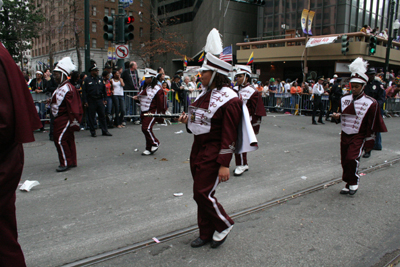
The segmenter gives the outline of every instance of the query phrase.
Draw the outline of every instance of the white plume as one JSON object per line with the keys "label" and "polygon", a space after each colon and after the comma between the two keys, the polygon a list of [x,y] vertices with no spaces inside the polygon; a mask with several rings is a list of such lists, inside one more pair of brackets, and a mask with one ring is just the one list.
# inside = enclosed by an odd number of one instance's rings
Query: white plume
{"label": "white plume", "polygon": [[220,54],[223,50],[223,46],[222,39],[221,39],[219,31],[217,29],[213,28],[208,35],[206,44],[204,50],[206,53],[210,53],[214,55],[220,55]]}
{"label": "white plume", "polygon": [[363,60],[361,57],[359,57],[353,61],[349,66],[349,69],[351,73],[359,73],[365,74],[367,72],[368,62]]}

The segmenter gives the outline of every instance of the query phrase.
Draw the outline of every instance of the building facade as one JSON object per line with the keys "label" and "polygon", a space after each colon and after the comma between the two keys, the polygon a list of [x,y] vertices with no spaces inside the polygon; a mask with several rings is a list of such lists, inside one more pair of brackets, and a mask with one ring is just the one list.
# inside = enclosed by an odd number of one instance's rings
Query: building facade
{"label": "building facade", "polygon": [[[248,36],[255,36],[257,33],[257,7],[253,5],[243,5],[232,1],[200,0],[153,0],[154,12],[155,20],[167,21],[167,31],[180,33],[176,40],[187,40],[189,43],[182,53],[193,59],[188,61],[188,65],[202,65],[197,61],[206,43],[206,39],[209,32],[214,28],[218,29],[222,37],[224,47],[232,45],[234,56],[236,52],[236,43],[241,42]],[[155,56],[153,66],[155,68],[161,66],[165,69],[167,74],[172,74],[179,69],[183,69],[183,58],[170,53],[163,58]],[[153,36],[157,37],[157,31]]]}
{"label": "building facade", "polygon": [[[276,36],[285,34],[285,30],[294,29],[301,33],[301,16],[303,9],[309,9],[315,12],[315,15],[312,26],[312,31],[313,35],[325,35],[339,33],[358,32],[364,25],[368,25],[373,29],[379,27],[380,32],[389,26],[389,6],[391,1],[387,0],[312,0],[305,1],[294,0],[267,0],[265,6],[258,9],[258,24],[257,37]],[[399,17],[399,1],[396,1],[394,12],[394,19]],[[285,28],[281,27],[285,24]]]}
{"label": "building facade", "polygon": [[[85,44],[84,27],[84,0],[34,0],[35,7],[40,8],[47,20],[41,26],[40,36],[32,40],[31,61],[31,72],[40,69],[51,67],[51,62],[56,62],[66,56],[70,56],[78,67],[78,50],[82,61],[81,66],[81,71],[86,71],[84,65]],[[114,43],[104,40],[103,19],[104,16],[110,16],[118,13],[118,0],[101,0],[99,1],[90,1],[90,58],[102,68],[108,60],[108,53],[109,47],[114,47]],[[146,0],[133,1],[134,3],[125,9],[126,14],[135,18],[134,27],[134,39],[128,42],[130,52],[129,57],[125,60],[137,60],[139,65],[141,64],[140,59],[135,53],[141,44],[149,40],[151,8],[150,1]]]}

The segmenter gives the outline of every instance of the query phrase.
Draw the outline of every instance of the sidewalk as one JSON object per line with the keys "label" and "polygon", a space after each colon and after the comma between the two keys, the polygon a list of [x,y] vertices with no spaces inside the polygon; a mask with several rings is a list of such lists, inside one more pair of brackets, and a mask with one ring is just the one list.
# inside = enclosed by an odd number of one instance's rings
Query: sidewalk
{"label": "sidewalk", "polygon": [[339,192],[345,184],[341,183],[327,188],[289,201],[278,206],[237,219],[234,227],[226,242],[219,249],[211,249],[208,245],[195,249],[190,247],[190,242],[197,237],[197,233],[188,235],[165,243],[156,244],[148,248],[137,251],[94,266],[347,266],[375,266],[384,266],[387,261],[396,254],[400,252],[400,199],[399,180],[400,164],[398,163],[390,167],[373,172],[362,177],[359,190],[354,197],[340,195]]}

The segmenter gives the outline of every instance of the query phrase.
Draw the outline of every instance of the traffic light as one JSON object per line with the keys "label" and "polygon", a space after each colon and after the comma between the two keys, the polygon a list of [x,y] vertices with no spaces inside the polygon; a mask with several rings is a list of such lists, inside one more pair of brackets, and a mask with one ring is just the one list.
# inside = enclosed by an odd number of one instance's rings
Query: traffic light
{"label": "traffic light", "polygon": [[134,21],[135,20],[133,16],[125,16],[124,21],[124,39],[125,43],[126,43],[131,40],[134,39],[134,33],[133,35],[134,27],[132,24]]}
{"label": "traffic light", "polygon": [[349,50],[349,37],[346,35],[342,35],[342,46],[341,51],[343,55],[347,55],[346,54]]}
{"label": "traffic light", "polygon": [[103,38],[106,40],[113,42],[114,40],[114,36],[113,31],[114,33],[114,28],[113,24],[114,20],[112,16],[105,16],[103,19],[103,20],[105,23],[104,28],[103,26],[104,32]]}
{"label": "traffic light", "polygon": [[371,36],[369,42],[369,55],[374,55],[376,53],[377,39],[375,36]]}

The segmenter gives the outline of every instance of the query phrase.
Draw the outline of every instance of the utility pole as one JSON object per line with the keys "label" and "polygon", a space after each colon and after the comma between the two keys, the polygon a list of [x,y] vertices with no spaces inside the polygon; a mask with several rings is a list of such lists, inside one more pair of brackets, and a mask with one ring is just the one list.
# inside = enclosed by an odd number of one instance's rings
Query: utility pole
{"label": "utility pole", "polygon": [[[125,12],[123,7],[123,3],[119,2],[118,5],[118,13],[116,23],[116,43],[119,44],[125,44],[125,21],[124,16],[125,18]],[[117,61],[117,65],[119,68],[123,68],[124,66],[124,59],[118,59]]]}
{"label": "utility pole", "polygon": [[384,70],[384,78],[387,83],[389,82],[389,75],[387,75],[387,73],[389,70],[389,63],[390,51],[392,43],[392,36],[393,20],[395,3],[397,3],[393,0],[391,1],[390,2],[389,24],[389,32],[387,46],[386,50],[386,54]]}
{"label": "utility pole", "polygon": [[[306,77],[308,72],[308,67],[307,62],[308,50],[306,46],[305,50],[304,65],[303,79],[304,83],[306,81]],[[309,14],[309,13],[310,12],[308,12],[306,22],[306,36],[305,45],[307,44],[309,36],[308,33]],[[308,11],[311,11],[310,10],[310,1],[312,0],[308,0]],[[310,26],[311,28],[311,25]]]}
{"label": "utility pole", "polygon": [[85,71],[88,75],[89,74],[88,71],[90,67],[90,31],[89,8],[90,10],[89,0],[85,0],[84,3],[84,21],[85,45]]}

